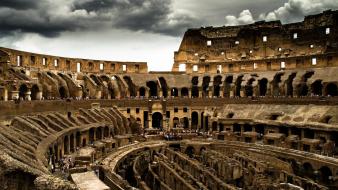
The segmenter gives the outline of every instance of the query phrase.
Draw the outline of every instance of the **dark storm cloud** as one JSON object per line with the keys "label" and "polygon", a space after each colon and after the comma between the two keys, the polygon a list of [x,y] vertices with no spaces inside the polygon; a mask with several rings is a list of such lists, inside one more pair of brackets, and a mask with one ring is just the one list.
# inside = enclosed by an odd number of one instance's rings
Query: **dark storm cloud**
{"label": "dark storm cloud", "polygon": [[172,0],[139,0],[135,1],[129,0],[86,0],[88,1],[81,2],[81,1],[74,4],[73,10],[85,10],[89,12],[94,12],[99,15],[111,15],[113,19],[112,18],[112,23],[113,27],[122,28],[131,30],[136,31],[142,31],[165,34],[166,35],[176,36],[181,34],[183,30],[196,24],[197,26],[198,20],[191,16],[187,14],[174,14],[172,7]]}
{"label": "dark storm cloud", "polygon": [[5,7],[12,8],[20,10],[28,9],[37,8],[40,1],[41,0],[30,1],[32,0],[1,0],[0,3],[0,7]]}
{"label": "dark storm cloud", "polygon": [[133,31],[141,31],[174,36],[181,35],[186,28],[191,27],[193,23],[198,23],[192,16],[185,14],[174,14],[171,0],[88,0],[77,1],[71,0],[57,0],[53,1],[41,0],[0,0],[0,32],[3,34],[10,34],[14,32],[18,33],[36,33],[48,37],[53,37],[57,36],[61,33],[67,31],[98,29],[107,27],[119,29],[127,29]]}

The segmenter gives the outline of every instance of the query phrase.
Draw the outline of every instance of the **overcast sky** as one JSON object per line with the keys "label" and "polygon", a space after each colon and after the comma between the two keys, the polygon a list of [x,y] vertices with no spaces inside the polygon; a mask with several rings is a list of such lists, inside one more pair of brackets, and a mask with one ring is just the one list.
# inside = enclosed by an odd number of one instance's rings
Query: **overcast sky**
{"label": "overcast sky", "polygon": [[338,10],[338,0],[202,0],[69,0],[0,0],[0,46],[8,47],[26,51],[63,56],[96,59],[123,61],[148,61],[149,70],[158,71],[171,70],[174,52],[178,49],[180,42],[185,30],[192,27],[233,25],[253,23],[258,20],[274,20],[279,19],[284,23],[294,22],[303,20],[304,15],[316,14],[328,9]]}

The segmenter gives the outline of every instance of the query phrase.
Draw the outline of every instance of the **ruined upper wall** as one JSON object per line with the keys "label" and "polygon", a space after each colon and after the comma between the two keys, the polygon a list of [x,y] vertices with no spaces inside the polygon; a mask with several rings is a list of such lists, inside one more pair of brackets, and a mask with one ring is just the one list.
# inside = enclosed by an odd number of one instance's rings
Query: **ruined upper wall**
{"label": "ruined upper wall", "polygon": [[303,22],[288,24],[283,25],[280,21],[274,21],[270,22],[260,21],[250,25],[234,26],[212,27],[204,27],[197,29],[188,29],[185,33],[179,49],[175,54],[174,63],[172,70],[179,71],[179,65],[184,71],[184,65],[187,73],[211,73],[257,71],[321,67],[328,67],[338,65],[338,11],[333,11],[329,10],[317,15],[306,16]]}
{"label": "ruined upper wall", "polygon": [[[40,54],[28,52],[20,51],[12,49],[0,47],[0,51],[6,52],[9,56],[9,64],[12,66],[16,66],[25,67],[32,70],[49,71],[53,70],[56,71],[67,71],[76,72],[78,71],[86,73],[104,73],[108,74],[119,73],[147,73],[148,71],[147,62],[124,62],[116,61],[96,60],[76,58],[72,58]],[[78,68],[79,63],[80,67]]]}

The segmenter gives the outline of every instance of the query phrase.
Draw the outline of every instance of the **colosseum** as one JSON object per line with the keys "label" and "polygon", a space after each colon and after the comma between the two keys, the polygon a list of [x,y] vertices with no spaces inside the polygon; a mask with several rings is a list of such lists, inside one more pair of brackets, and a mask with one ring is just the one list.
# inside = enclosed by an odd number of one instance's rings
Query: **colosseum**
{"label": "colosseum", "polygon": [[0,190],[134,190],[233,190],[237,189],[254,190],[331,190],[338,189],[338,100],[338,11],[328,10],[316,15],[306,16],[302,22],[283,24],[279,21],[260,21],[249,25],[193,28],[186,31],[179,48],[174,54],[174,63],[170,72],[148,72],[147,62],[125,62],[72,58],[25,52],[2,47],[0,53]]}

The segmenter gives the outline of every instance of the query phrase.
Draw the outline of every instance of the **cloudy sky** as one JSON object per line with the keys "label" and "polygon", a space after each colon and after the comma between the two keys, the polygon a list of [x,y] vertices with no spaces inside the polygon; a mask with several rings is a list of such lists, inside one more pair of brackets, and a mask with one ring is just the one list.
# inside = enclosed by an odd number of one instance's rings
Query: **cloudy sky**
{"label": "cloudy sky", "polygon": [[259,20],[274,20],[278,19],[285,23],[301,21],[305,15],[320,13],[324,10],[329,9],[338,10],[338,0],[212,0],[0,0],[0,46],[13,48],[26,51],[63,56],[96,59],[127,61],[147,61],[150,70],[155,71],[171,70],[174,52],[178,49],[182,36],[187,28],[206,26],[212,26],[235,25],[252,23]]}

